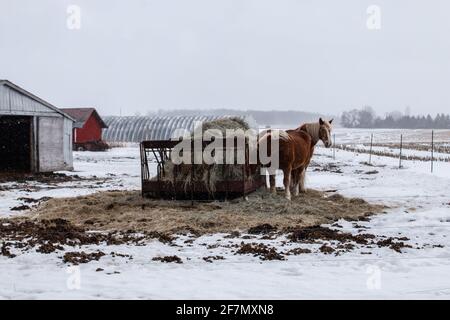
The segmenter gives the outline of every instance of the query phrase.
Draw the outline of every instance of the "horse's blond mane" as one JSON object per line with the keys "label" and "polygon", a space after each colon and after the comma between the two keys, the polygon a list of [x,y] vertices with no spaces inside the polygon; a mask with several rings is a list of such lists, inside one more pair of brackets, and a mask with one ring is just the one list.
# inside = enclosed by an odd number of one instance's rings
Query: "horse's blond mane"
{"label": "horse's blond mane", "polygon": [[300,129],[308,133],[311,137],[314,144],[318,142],[319,138],[319,134],[320,124],[317,122],[313,122],[315,123],[306,123],[301,126]]}

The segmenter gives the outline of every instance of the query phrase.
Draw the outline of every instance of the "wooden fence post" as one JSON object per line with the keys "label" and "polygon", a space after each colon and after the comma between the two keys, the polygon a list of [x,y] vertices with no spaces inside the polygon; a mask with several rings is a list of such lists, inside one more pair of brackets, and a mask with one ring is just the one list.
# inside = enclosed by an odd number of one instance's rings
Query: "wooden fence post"
{"label": "wooden fence post", "polygon": [[336,145],[335,147],[336,143],[335,138],[335,134],[333,134],[333,160],[335,160],[335,153]]}
{"label": "wooden fence post", "polygon": [[373,132],[371,135],[370,145],[369,158],[369,164],[371,164],[372,149],[373,143]]}
{"label": "wooden fence post", "polygon": [[401,133],[400,140],[400,148],[399,163],[399,170],[402,166],[401,164],[402,162],[402,146],[403,142],[402,135]]}
{"label": "wooden fence post", "polygon": [[434,168],[433,169],[434,153],[434,130],[432,130],[431,148],[431,171],[433,174],[433,170]]}

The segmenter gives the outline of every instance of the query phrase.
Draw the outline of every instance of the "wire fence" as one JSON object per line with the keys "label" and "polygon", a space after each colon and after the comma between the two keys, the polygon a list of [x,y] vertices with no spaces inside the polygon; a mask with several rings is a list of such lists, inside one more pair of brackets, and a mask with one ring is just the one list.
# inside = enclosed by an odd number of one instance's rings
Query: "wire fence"
{"label": "wire fence", "polygon": [[372,165],[373,156],[388,157],[398,159],[398,167],[403,168],[403,160],[424,161],[430,163],[430,172],[434,172],[435,168],[435,162],[450,162],[450,133],[448,140],[441,138],[440,142],[436,142],[436,135],[435,130],[431,130],[428,134],[422,134],[423,138],[419,140],[415,136],[413,140],[408,139],[408,135],[402,133],[392,134],[388,137],[382,134],[378,138],[375,133],[370,133],[370,139],[358,141],[357,139],[350,141],[336,142],[336,134],[333,134],[333,144],[332,157],[336,160],[336,150],[340,150],[358,153],[368,154],[368,164]]}

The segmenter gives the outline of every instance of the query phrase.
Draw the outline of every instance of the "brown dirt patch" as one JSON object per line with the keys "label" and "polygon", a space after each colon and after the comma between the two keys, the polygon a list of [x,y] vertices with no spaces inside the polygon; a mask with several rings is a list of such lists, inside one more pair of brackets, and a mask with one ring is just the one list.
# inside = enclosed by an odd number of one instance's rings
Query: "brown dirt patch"
{"label": "brown dirt patch", "polygon": [[273,232],[277,230],[277,228],[271,225],[266,223],[267,224],[263,224],[253,227],[249,228],[248,231],[249,234],[267,234]]}
{"label": "brown dirt patch", "polygon": [[52,183],[57,183],[73,181],[79,181],[84,179],[77,175],[68,175],[61,173],[18,173],[2,172],[0,175],[0,183],[10,182],[12,181],[16,183],[25,183],[30,181],[34,181],[47,184]]}
{"label": "brown dirt patch", "polygon": [[236,253],[237,254],[250,254],[254,256],[254,257],[259,256],[261,260],[285,260],[284,256],[275,249],[274,247],[270,247],[262,243],[244,243],[242,242],[239,249]]}
{"label": "brown dirt patch", "polygon": [[405,237],[397,238],[393,237],[389,237],[389,238],[376,242],[376,244],[380,247],[388,247],[393,250],[399,253],[402,253],[401,249],[404,248],[412,248],[412,246],[404,243],[406,242],[403,241],[408,241],[409,239]]}
{"label": "brown dirt patch", "polygon": [[66,263],[73,263],[71,264],[77,265],[83,263],[87,263],[94,260],[97,261],[106,254],[100,251],[91,253],[86,253],[83,251],[81,252],[69,252],[65,253],[63,257],[63,261]]}
{"label": "brown dirt patch", "polygon": [[61,250],[65,249],[63,247],[59,245],[55,245],[51,243],[45,243],[41,245],[40,246],[40,247],[35,250],[40,253],[47,254],[51,253],[57,250]]}
{"label": "brown dirt patch", "polygon": [[218,256],[211,256],[203,257],[202,259],[206,262],[212,263],[213,261],[218,260],[222,260],[226,259],[222,256],[216,255]]}
{"label": "brown dirt patch", "polygon": [[53,198],[49,197],[42,197],[37,199],[26,197],[21,197],[16,200],[23,201],[25,203],[38,203],[47,201]]}
{"label": "brown dirt patch", "polygon": [[286,229],[285,232],[289,232],[288,239],[293,242],[304,243],[318,243],[323,245],[319,249],[320,252],[327,254],[335,253],[337,255],[344,252],[348,252],[355,249],[355,244],[368,248],[375,246],[389,248],[399,253],[402,253],[401,248],[412,248],[412,246],[404,242],[411,240],[406,237],[391,237],[379,236],[384,239],[378,239],[374,234],[363,233],[353,234],[332,229],[320,226],[311,226],[313,227],[294,228]]}
{"label": "brown dirt patch", "polygon": [[121,231],[128,230],[150,232],[158,232],[162,234],[190,232],[199,235],[209,233],[241,231],[246,231],[250,229],[253,233],[263,233],[293,227],[303,227],[335,222],[337,219],[358,220],[384,210],[385,206],[370,204],[361,199],[348,198],[335,194],[330,196],[326,193],[310,190],[305,194],[293,198],[291,202],[285,200],[282,193],[275,195],[268,194],[265,190],[260,190],[248,196],[247,202],[241,199],[225,202],[196,202],[192,205],[190,201],[174,201],[147,199],[142,198],[138,191],[122,191],[100,192],[91,195],[72,198],[51,199],[44,203],[40,204],[36,210],[31,212],[27,217],[35,221],[58,219],[59,218],[69,221],[72,225],[90,230],[109,231]]}
{"label": "brown dirt patch", "polygon": [[307,254],[313,252],[309,249],[305,248],[295,248],[290,250],[285,253],[287,255],[294,255]]}
{"label": "brown dirt patch", "polygon": [[21,206],[16,206],[11,208],[10,210],[13,211],[19,211],[30,210],[31,208],[27,205],[19,205]]}
{"label": "brown dirt patch", "polygon": [[288,237],[291,241],[296,242],[314,242],[317,240],[335,240],[341,242],[346,242],[351,241],[355,242],[359,244],[367,244],[369,239],[373,239],[376,237],[371,234],[361,234],[353,235],[350,233],[341,232],[337,230],[332,229],[320,226],[311,226],[313,227],[297,228],[287,229],[292,232]]}
{"label": "brown dirt patch", "polygon": [[183,263],[181,258],[175,255],[174,256],[156,257],[155,257],[151,260],[156,261],[158,261],[168,263],[172,263],[172,262],[180,264]]}
{"label": "brown dirt patch", "polygon": [[[32,192],[59,188],[61,184],[66,184],[64,188],[78,188],[79,184],[68,184],[68,182],[97,182],[87,187],[94,188],[100,187],[104,183],[111,179],[112,175],[106,178],[99,178],[95,176],[89,177],[83,177],[76,175],[69,175],[61,173],[22,173],[0,172],[0,185],[0,191],[17,190]],[[44,197],[40,199],[24,198],[17,199],[27,204],[42,202],[45,202],[49,198]]]}
{"label": "brown dirt patch", "polygon": [[323,245],[318,249],[323,253],[326,254],[330,254],[336,251],[335,250],[335,249],[330,246],[329,246],[325,244]]}
{"label": "brown dirt patch", "polygon": [[4,242],[1,247],[0,254],[4,256],[9,258],[13,258],[17,256],[16,255],[11,253],[9,247],[11,244],[12,243]]}
{"label": "brown dirt patch", "polygon": [[[75,226],[68,221],[63,219],[41,220],[32,220],[21,218],[15,219],[0,219],[0,238],[3,242],[1,246],[0,255],[12,258],[16,256],[9,249],[19,249],[23,252],[36,248],[36,251],[43,254],[47,254],[59,250],[64,250],[64,246],[97,245],[101,243],[108,245],[116,245],[125,244],[142,245],[147,241],[153,239],[157,239],[162,242],[172,245],[173,236],[154,231],[150,232],[137,233],[131,230],[125,230],[121,232],[114,231],[110,232],[92,232],[81,226]],[[127,257],[124,255],[112,252],[111,256],[118,256]],[[67,261],[72,257],[68,256]]]}

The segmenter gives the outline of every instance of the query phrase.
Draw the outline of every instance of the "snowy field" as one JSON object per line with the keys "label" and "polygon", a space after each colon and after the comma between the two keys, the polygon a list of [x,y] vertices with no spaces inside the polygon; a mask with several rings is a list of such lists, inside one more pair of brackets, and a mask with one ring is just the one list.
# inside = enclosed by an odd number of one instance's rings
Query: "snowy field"
{"label": "snowy field", "polygon": [[[106,255],[99,260],[76,266],[67,265],[60,259],[62,252],[43,254],[30,251],[11,259],[0,254],[0,299],[79,299],[83,298],[180,299],[345,299],[353,298],[372,299],[450,299],[450,162],[437,162],[431,174],[429,162],[403,161],[403,168],[398,170],[398,160],[387,157],[372,156],[372,166],[367,166],[368,155],[338,150],[333,160],[331,149],[317,148],[313,161],[340,170],[320,171],[310,169],[307,175],[307,187],[320,190],[334,189],[343,196],[360,197],[370,202],[382,203],[390,207],[385,213],[371,217],[370,221],[337,221],[342,230],[356,234],[363,230],[379,235],[409,238],[410,248],[402,249],[402,253],[386,248],[359,248],[338,256],[317,252],[290,256],[286,261],[264,261],[250,255],[235,255],[219,244],[231,244],[255,240],[225,238],[223,234],[205,235],[194,239],[187,245],[188,236],[179,236],[174,245],[164,244],[156,240],[148,242],[145,246],[121,245],[112,246],[100,245],[83,246],[82,251],[91,252],[98,250],[132,255],[133,259],[118,255]],[[18,198],[29,198],[75,196],[106,190],[140,189],[139,149],[136,145],[125,148],[116,148],[104,153],[74,152],[75,171],[67,174],[96,178],[51,185],[34,182],[10,190],[11,183],[0,184],[7,191],[0,191],[0,216],[22,215],[10,208],[23,204]],[[371,133],[361,131],[341,131],[337,133],[337,139],[349,141],[360,143]],[[183,264],[152,262],[152,257],[176,255],[182,259]],[[256,239],[281,249],[283,237],[272,240]],[[204,261],[204,256],[223,256],[224,260],[216,260],[211,263]],[[317,249],[317,244],[304,244],[303,248]],[[397,136],[399,131],[390,131],[382,134]],[[363,174],[373,170],[374,174]],[[105,269],[97,273],[98,268]]]}
{"label": "snowy field", "polygon": [[[403,143],[431,143],[432,129],[406,129],[402,130],[398,129],[360,129],[336,128],[332,132],[336,137],[336,143],[369,143],[373,133],[373,143],[400,143],[400,135],[403,135]],[[441,130],[434,130],[434,142],[445,142],[450,143],[450,130],[439,129]]]}

